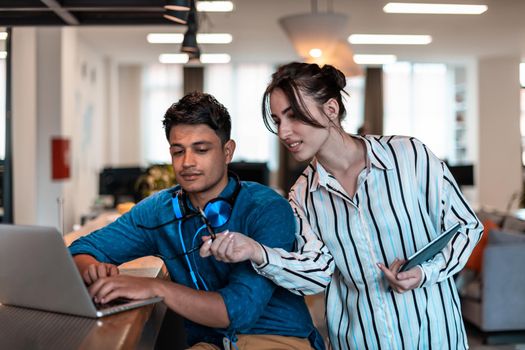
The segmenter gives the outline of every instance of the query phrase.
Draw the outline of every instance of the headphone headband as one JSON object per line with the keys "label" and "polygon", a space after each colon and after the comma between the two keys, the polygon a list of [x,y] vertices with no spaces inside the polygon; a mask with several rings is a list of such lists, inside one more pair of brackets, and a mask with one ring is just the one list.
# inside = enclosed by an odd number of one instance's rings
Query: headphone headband
{"label": "headphone headband", "polygon": [[[228,221],[234,206],[236,200],[242,186],[240,179],[237,174],[231,171],[228,171],[228,178],[231,177],[235,180],[235,188],[233,192],[230,196],[213,198],[205,204],[203,210],[206,216],[211,223],[213,227],[220,227]],[[172,205],[175,216],[176,219],[183,220],[199,214],[198,212],[189,208],[187,201],[187,194],[181,187],[179,190],[174,192],[172,196]]]}

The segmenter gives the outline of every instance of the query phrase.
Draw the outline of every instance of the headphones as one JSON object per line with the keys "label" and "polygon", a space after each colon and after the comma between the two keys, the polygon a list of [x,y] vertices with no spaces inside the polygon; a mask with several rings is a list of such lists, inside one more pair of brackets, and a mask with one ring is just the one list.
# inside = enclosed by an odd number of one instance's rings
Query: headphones
{"label": "headphones", "polygon": [[[219,228],[228,222],[231,216],[236,199],[241,189],[241,184],[239,176],[229,170],[228,175],[234,178],[235,184],[234,192],[230,196],[213,198],[205,204],[203,210],[205,218],[208,220],[213,229]],[[184,220],[195,216],[200,215],[199,211],[189,208],[188,203],[187,194],[181,189],[173,193],[172,198],[172,205],[176,220]]]}

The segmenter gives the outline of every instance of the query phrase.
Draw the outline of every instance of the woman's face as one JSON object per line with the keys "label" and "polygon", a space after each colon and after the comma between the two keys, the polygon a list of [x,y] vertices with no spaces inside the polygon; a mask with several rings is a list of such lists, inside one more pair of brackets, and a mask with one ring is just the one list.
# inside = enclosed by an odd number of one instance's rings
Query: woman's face
{"label": "woman's face", "polygon": [[289,100],[281,89],[275,89],[270,95],[270,107],[273,119],[277,128],[279,139],[290,152],[296,161],[304,161],[309,160],[315,156],[323,146],[328,138],[329,134],[329,123],[322,111],[322,106],[319,106],[311,97],[301,94],[301,96],[309,112],[316,121],[325,126],[325,128],[317,128],[304,123],[294,117]]}

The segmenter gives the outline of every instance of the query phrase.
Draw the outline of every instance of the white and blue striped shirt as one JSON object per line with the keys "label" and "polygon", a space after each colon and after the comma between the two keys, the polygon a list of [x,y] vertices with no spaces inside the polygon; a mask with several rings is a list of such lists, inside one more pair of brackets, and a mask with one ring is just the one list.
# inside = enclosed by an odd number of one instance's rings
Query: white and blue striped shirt
{"label": "white and blue striped shirt", "polygon": [[[468,349],[459,300],[452,276],[461,270],[482,234],[483,227],[465,200],[446,165],[436,157],[417,139],[397,136],[389,137],[366,136],[361,138],[366,144],[367,166],[358,177],[356,194],[351,199],[337,180],[314,159],[296,182],[290,193],[290,201],[296,214],[298,225],[296,254],[266,247],[266,263],[256,268],[258,272],[298,294],[314,294],[326,290],[326,316],[331,344],[334,349]],[[388,282],[375,263],[381,262],[389,267],[396,257],[405,259],[458,221],[462,227],[442,252],[421,266],[424,276],[420,287],[402,294],[388,291]]]}

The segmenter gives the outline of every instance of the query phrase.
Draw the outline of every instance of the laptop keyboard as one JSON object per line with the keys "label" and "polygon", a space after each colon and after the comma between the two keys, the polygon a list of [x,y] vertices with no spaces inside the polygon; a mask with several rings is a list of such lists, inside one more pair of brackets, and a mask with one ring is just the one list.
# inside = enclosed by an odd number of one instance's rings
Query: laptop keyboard
{"label": "laptop keyboard", "polygon": [[115,307],[116,306],[123,305],[128,303],[132,301],[131,299],[122,298],[118,298],[104,304],[98,303],[93,302],[97,310],[102,310]]}

